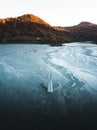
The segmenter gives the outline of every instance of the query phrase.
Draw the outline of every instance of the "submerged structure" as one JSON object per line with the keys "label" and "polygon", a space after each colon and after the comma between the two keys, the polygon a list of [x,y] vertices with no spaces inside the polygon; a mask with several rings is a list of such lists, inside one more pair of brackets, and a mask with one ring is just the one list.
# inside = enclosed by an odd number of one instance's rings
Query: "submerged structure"
{"label": "submerged structure", "polygon": [[51,71],[49,74],[49,80],[47,92],[53,92],[54,91],[53,88],[52,75]]}

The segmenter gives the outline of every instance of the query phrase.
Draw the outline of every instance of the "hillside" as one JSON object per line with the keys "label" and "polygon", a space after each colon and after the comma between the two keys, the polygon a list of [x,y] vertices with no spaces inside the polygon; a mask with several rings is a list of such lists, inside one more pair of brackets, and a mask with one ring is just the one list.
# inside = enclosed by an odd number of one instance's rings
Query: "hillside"
{"label": "hillside", "polygon": [[78,25],[70,27],[54,27],[49,24],[40,18],[34,15],[30,14],[26,14],[18,17],[12,18],[0,19],[0,43],[36,43],[43,44],[60,45],[63,43],[73,42],[80,41],[92,41],[97,42],[97,25],[87,22],[83,22]]}
{"label": "hillside", "polygon": [[76,41],[92,41],[97,43],[97,25],[89,22],[81,22],[81,23],[75,26],[69,27],[65,27],[65,29],[69,30],[75,38]]}
{"label": "hillside", "polygon": [[68,42],[67,36],[68,38],[69,36],[67,32],[65,35],[65,32],[58,30],[55,29],[43,20],[39,18],[38,17],[33,15],[28,14],[26,15],[21,16],[14,18],[12,18],[0,19],[0,42],[6,43],[10,42],[21,43],[23,42],[28,43],[39,43],[43,44],[45,43],[49,44],[47,43],[54,45],[56,44],[57,45],[61,44],[63,42]]}

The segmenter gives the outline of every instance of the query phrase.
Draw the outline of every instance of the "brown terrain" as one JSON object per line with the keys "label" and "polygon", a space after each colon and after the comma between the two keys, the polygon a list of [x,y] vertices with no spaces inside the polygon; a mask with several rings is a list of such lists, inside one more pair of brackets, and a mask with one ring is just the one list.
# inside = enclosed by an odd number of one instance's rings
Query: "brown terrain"
{"label": "brown terrain", "polygon": [[97,43],[97,25],[87,22],[83,22],[75,26],[67,27],[54,27],[50,25],[46,22],[40,18],[31,14],[27,14],[25,15],[13,18],[0,19],[0,43],[32,43],[45,44],[56,45],[60,45],[63,43],[75,42],[90,41]]}

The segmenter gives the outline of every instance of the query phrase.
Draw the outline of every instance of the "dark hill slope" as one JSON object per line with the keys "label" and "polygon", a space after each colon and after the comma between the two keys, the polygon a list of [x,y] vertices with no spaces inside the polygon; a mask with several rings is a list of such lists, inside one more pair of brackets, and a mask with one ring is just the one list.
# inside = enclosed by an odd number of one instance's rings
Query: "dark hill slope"
{"label": "dark hill slope", "polygon": [[46,22],[40,18],[36,16],[29,14],[27,14],[25,15],[13,18],[0,19],[0,43],[34,43],[43,44],[60,45],[63,43],[74,42],[86,41],[90,41],[97,42],[97,25],[87,22],[83,22],[78,25],[70,27],[54,27],[50,25]]}
{"label": "dark hill slope", "polygon": [[46,43],[44,44],[48,43],[54,45],[60,45],[60,43],[64,42],[68,42],[68,37],[70,40],[69,35],[70,37],[70,33],[58,30],[55,29],[43,20],[39,18],[38,17],[33,15],[27,14],[28,15],[19,16],[21,17],[12,18],[0,19],[0,40],[1,44],[3,42],[7,43],[5,42],[13,42],[11,43],[15,42],[19,43],[23,42],[28,43],[42,43],[40,44]]}
{"label": "dark hill slope", "polygon": [[81,22],[81,23],[75,26],[69,27],[65,27],[65,29],[69,30],[72,34],[74,37],[76,41],[92,41],[97,43],[97,25],[89,22]]}

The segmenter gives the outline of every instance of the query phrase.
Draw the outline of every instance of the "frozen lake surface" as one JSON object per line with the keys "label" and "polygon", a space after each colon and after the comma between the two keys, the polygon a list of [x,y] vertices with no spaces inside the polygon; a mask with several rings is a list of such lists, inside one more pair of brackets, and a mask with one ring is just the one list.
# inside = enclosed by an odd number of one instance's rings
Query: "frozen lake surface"
{"label": "frozen lake surface", "polygon": [[[52,47],[48,45],[12,44],[0,45],[0,98],[1,110],[2,116],[6,118],[10,117],[10,119],[14,119],[15,116],[17,120],[21,113],[21,119],[22,121],[27,119],[30,120],[29,123],[33,120],[35,121],[34,123],[46,124],[41,128],[46,128],[49,123],[49,129],[57,128],[57,123],[62,126],[64,126],[64,121],[65,121],[67,128],[71,127],[77,124],[71,120],[76,120],[80,126],[80,122],[84,124],[87,123],[94,126],[97,113],[95,114],[97,107],[97,45],[93,44],[79,43],[73,43],[71,44],[63,44],[63,46],[57,47]],[[52,74],[52,79],[53,83],[54,91],[53,93],[48,93],[47,88],[49,80],[49,72],[53,73]],[[83,120],[92,118],[86,122]],[[38,126],[32,126],[36,128]],[[91,121],[93,116],[93,121]],[[28,126],[31,127],[31,124]]]}

